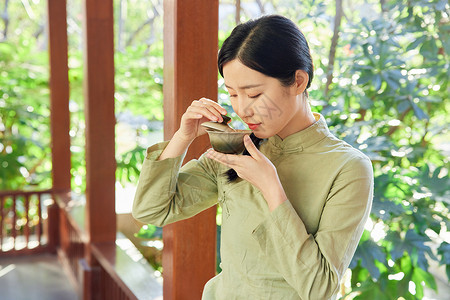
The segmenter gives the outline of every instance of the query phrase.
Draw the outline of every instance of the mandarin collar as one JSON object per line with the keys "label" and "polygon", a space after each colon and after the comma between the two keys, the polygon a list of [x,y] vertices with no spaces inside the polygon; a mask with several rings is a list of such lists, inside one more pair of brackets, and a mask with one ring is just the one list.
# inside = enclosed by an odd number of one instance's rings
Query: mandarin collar
{"label": "mandarin collar", "polygon": [[324,118],[321,114],[317,113],[313,113],[316,120],[313,124],[306,128],[300,131],[294,133],[288,136],[284,139],[282,139],[277,135],[268,138],[268,143],[269,147],[274,149],[276,152],[280,152],[291,153],[303,151],[303,149],[313,145],[321,140],[330,134],[328,127]]}

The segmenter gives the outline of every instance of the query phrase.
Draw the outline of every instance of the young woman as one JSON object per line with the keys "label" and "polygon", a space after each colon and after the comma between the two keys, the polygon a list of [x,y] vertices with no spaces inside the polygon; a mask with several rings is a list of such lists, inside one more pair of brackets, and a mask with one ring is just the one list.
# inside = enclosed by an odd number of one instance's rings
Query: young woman
{"label": "young woman", "polygon": [[142,169],[133,207],[133,215],[138,220],[160,226],[188,218],[218,203],[222,206],[223,214],[221,244],[222,272],[207,283],[203,293],[203,299],[334,299],[338,291],[339,283],[352,258],[370,211],[373,191],[373,178],[371,162],[366,156],[330,133],[323,116],[310,111],[307,89],[313,77],[313,65],[307,41],[295,24],[282,16],[270,15],[238,25],[224,43],[219,53],[218,66],[229,93],[233,109],[254,133],[244,138],[246,150],[242,155],[221,154],[210,149],[197,160],[192,160],[180,168],[185,153],[191,142],[206,131],[199,125],[206,121],[222,121],[221,115],[227,112],[216,102],[204,98],[193,101],[181,118],[181,125],[171,140],[154,145],[147,150],[147,156]]}

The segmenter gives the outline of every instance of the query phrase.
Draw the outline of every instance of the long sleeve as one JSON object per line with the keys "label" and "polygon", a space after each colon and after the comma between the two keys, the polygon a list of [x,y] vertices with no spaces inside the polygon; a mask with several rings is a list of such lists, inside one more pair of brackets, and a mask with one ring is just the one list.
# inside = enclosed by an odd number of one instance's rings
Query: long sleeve
{"label": "long sleeve", "polygon": [[175,158],[170,158],[162,160],[157,160],[169,142],[167,141],[150,146],[147,150],[147,156],[143,164],[133,204],[132,213],[134,218],[142,222],[151,224],[161,226],[194,216],[196,214],[212,206],[218,202],[216,175],[216,163],[202,155],[198,160],[191,160],[182,167],[181,165],[186,153]]}
{"label": "long sleeve", "polygon": [[371,161],[365,157],[356,156],[346,163],[335,180],[328,195],[320,220],[318,229],[315,235],[309,234],[304,224],[289,201],[285,202],[270,213],[269,217],[256,227],[252,234],[260,246],[264,254],[270,257],[276,267],[285,279],[297,292],[301,299],[330,299],[337,293],[339,282],[348,266],[357,246],[370,212],[373,193],[373,175]]}

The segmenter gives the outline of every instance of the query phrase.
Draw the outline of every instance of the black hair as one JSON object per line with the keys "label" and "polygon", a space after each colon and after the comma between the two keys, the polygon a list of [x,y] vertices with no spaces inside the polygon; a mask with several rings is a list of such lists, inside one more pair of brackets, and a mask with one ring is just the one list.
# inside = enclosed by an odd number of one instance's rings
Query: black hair
{"label": "black hair", "polygon": [[223,67],[225,63],[237,59],[246,66],[268,76],[276,78],[285,86],[292,85],[295,81],[295,74],[297,70],[303,70],[308,74],[309,80],[306,88],[310,87],[313,76],[313,64],[308,44],[304,36],[297,26],[290,20],[285,17],[277,15],[268,15],[241,24],[235,27],[230,35],[224,42],[218,56],[218,69],[223,78]]}
{"label": "black hair", "polygon": [[[278,15],[267,15],[241,24],[235,27],[228,38],[224,42],[218,56],[218,69],[223,78],[223,65],[237,58],[244,65],[267,76],[275,78],[279,80],[283,86],[291,86],[295,81],[295,74],[297,70],[303,70],[308,74],[309,78],[305,91],[305,95],[308,95],[306,89],[310,87],[313,76],[313,64],[308,44],[305,37],[295,23],[285,17]],[[234,169],[230,169],[225,173],[229,182],[236,180],[238,176]],[[250,136],[258,150],[262,140],[252,133]],[[248,151],[244,150],[244,155],[249,155]]]}

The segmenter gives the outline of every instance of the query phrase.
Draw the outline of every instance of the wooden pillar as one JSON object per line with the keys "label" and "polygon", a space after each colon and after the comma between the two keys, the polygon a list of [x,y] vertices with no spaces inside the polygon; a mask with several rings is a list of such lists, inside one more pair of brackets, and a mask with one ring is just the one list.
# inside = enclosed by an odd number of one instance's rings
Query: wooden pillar
{"label": "wooden pillar", "polygon": [[[192,101],[204,97],[217,100],[217,80],[218,76],[217,65],[218,37],[218,0],[197,0],[193,1],[167,0],[164,4],[164,138],[169,140],[179,127],[181,117]],[[188,220],[166,226],[163,230],[164,248],[163,257],[164,279],[163,295],[165,300],[178,299],[200,299],[204,285],[209,279],[215,275],[216,243],[216,226],[215,222],[216,208],[214,207]],[[208,137],[204,136],[192,143],[190,147],[185,161],[196,158],[208,148]]]}
{"label": "wooden pillar", "polygon": [[70,158],[70,138],[69,134],[70,128],[69,99],[68,58],[66,7],[66,0],[48,0],[49,57],[50,69],[50,116],[52,144],[52,169],[53,189],[58,192],[70,191],[71,187],[71,178],[70,169],[71,165]]}
{"label": "wooden pillar", "polygon": [[[90,243],[105,242],[114,242],[116,235],[115,195],[115,171],[116,167],[115,154],[115,125],[114,102],[114,47],[113,24],[113,0],[84,0],[84,90],[86,131],[85,135],[86,143],[86,230]],[[87,247],[88,251],[86,259],[90,266],[93,262],[92,257],[89,251],[90,247]]]}

